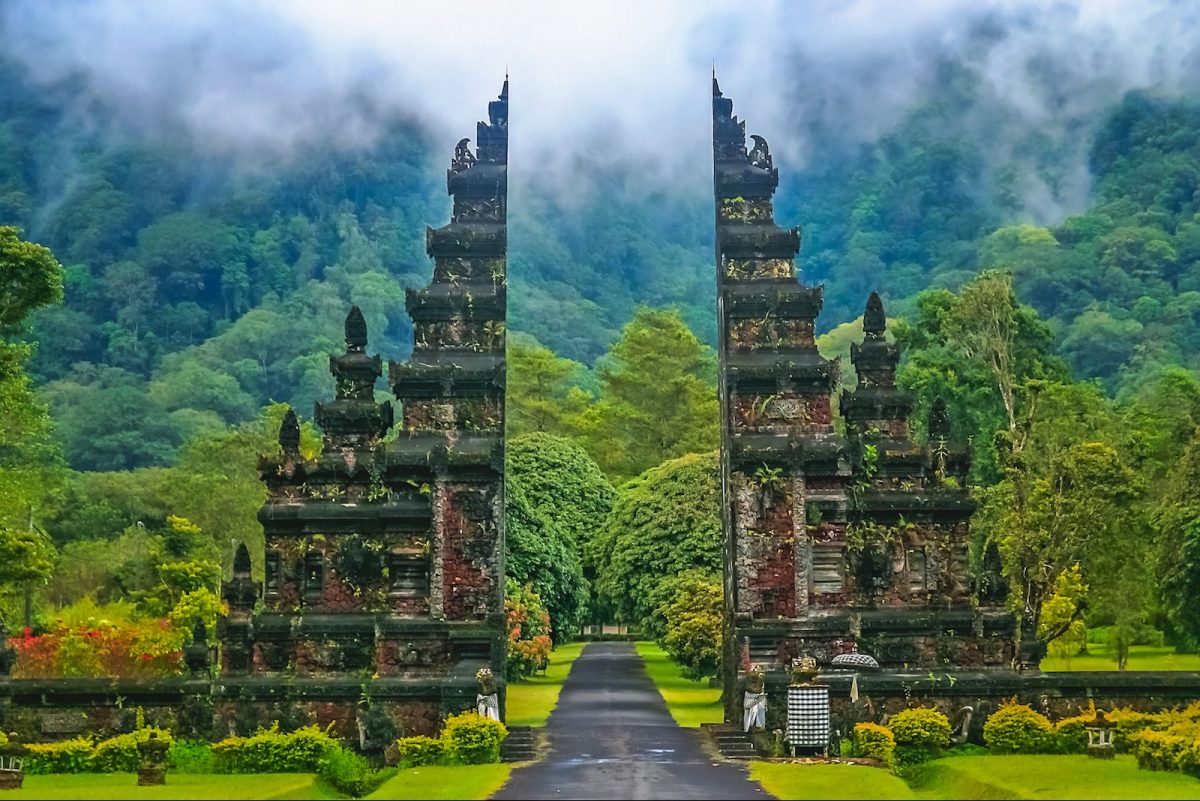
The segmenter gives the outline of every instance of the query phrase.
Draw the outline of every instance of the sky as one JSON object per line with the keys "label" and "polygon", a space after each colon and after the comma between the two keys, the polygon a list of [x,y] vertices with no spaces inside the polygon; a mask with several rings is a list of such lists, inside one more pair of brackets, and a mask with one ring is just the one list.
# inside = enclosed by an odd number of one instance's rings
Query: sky
{"label": "sky", "polygon": [[[872,142],[930,93],[946,58],[965,65],[977,78],[992,112],[979,119],[983,128],[998,109],[1016,124],[1069,131],[1071,122],[1139,87],[1174,92],[1194,87],[1200,75],[1200,3],[1162,0],[1054,2],[1026,0],[924,0],[920,2],[656,0],[652,2],[390,2],[311,0],[82,0],[59,2],[9,0],[0,7],[1,49],[47,86],[69,78],[85,81],[90,96],[119,108],[123,122],[139,130],[183,125],[201,146],[254,162],[295,157],[311,145],[365,146],[396,116],[420,119],[447,151],[481,117],[507,71],[511,78],[511,166],[538,164],[537,179],[569,184],[581,161],[638,164],[641,174],[705,188],[709,180],[709,75],[715,64],[724,90],[752,131],[766,136],[784,168],[818,163],[825,149]],[[1009,158],[1004,141],[995,142],[996,159]]]}

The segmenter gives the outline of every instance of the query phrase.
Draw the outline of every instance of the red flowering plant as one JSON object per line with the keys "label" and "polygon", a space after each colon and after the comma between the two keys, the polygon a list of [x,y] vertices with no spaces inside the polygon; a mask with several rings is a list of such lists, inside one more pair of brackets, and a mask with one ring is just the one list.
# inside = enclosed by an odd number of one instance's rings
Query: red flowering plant
{"label": "red flowering plant", "polygon": [[81,625],[71,625],[59,620],[45,633],[35,635],[27,628],[9,641],[17,656],[12,676],[20,678],[97,677],[148,678],[178,675],[182,670],[183,635],[166,619],[116,624],[103,620]]}
{"label": "red flowering plant", "polygon": [[505,608],[508,630],[507,676],[510,681],[530,676],[548,663],[552,643],[550,633],[550,618],[539,596],[527,585],[523,587],[509,579],[506,586]]}

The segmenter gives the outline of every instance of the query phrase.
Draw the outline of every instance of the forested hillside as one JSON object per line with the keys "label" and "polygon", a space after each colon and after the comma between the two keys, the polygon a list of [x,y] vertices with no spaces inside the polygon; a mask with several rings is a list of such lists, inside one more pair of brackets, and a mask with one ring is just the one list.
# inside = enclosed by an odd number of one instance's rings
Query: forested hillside
{"label": "forested hillside", "polygon": [[[385,354],[399,359],[410,345],[402,289],[426,281],[423,230],[447,214],[439,175],[445,155],[414,120],[396,117],[384,137],[365,149],[340,149],[333,141],[290,158],[251,165],[206,154],[183,130],[140,134],[123,126],[118,109],[94,107],[81,116],[82,93],[68,81],[49,91],[26,82],[20,66],[0,61],[0,219],[50,247],[66,266],[66,304],[36,314],[29,335],[41,344],[29,368],[51,408],[71,466],[92,471],[168,463],[190,434],[250,420],[266,401],[288,401],[305,410],[330,391],[325,359],[346,305],[361,305]],[[1126,375],[1163,361],[1194,366],[1200,318],[1200,199],[1200,108],[1193,101],[1132,94],[1100,120],[1079,120],[1078,135],[1089,137],[1091,192],[1086,209],[1041,228],[1030,221],[1070,193],[1066,143],[1035,130],[1023,132],[1009,161],[998,160],[980,129],[978,87],[951,70],[936,101],[914,108],[893,131],[868,146],[848,148],[831,141],[829,156],[784,174],[781,216],[804,224],[804,279],[826,284],[825,329],[854,318],[872,287],[896,302],[934,285],[955,288],[982,267],[1010,267],[1019,296],[1050,322],[1061,353],[1081,377],[1098,377],[1115,393]],[[511,217],[512,325],[566,357],[588,364],[604,352],[637,305],[677,304],[690,328],[711,345],[714,332],[709,200],[670,186],[638,183],[636,165],[582,163],[575,186],[526,187]],[[1031,175],[1043,196],[1032,198]]]}

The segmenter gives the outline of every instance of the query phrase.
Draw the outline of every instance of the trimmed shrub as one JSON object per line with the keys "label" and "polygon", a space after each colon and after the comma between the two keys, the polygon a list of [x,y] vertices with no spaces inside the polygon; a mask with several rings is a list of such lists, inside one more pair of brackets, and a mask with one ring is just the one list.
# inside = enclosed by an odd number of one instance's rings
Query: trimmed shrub
{"label": "trimmed shrub", "polygon": [[903,710],[891,718],[888,725],[894,736],[895,742],[898,746],[925,749],[935,753],[946,747],[950,742],[952,731],[949,719],[942,713],[933,707],[917,707]]}
{"label": "trimmed shrub", "polygon": [[1088,741],[1086,726],[1092,723],[1096,717],[1093,710],[1092,712],[1061,719],[1054,724],[1055,752],[1069,754],[1085,752]]}
{"label": "trimmed shrub", "polygon": [[260,730],[250,738],[234,737],[227,738],[213,746],[214,770],[219,773],[318,772],[322,760],[331,749],[340,747],[340,743],[326,731],[314,725],[307,726],[288,733],[280,733],[276,722],[270,729]]}
{"label": "trimmed shrub", "polygon": [[30,744],[28,756],[25,761],[25,772],[31,774],[80,773],[89,771],[93,747],[92,742],[83,736],[64,741],[44,744]]}
{"label": "trimmed shrub", "polygon": [[501,722],[482,717],[472,710],[447,718],[442,734],[445,745],[446,756],[450,761],[465,764],[482,764],[498,762],[500,754],[500,744],[509,732]]}
{"label": "trimmed shrub", "polygon": [[445,759],[445,743],[440,739],[423,736],[412,736],[397,740],[399,763],[405,766],[416,767],[439,764]]}
{"label": "trimmed shrub", "polygon": [[193,740],[176,740],[172,745],[168,755],[168,762],[170,770],[181,773],[194,774],[210,773],[214,772],[214,762],[212,746],[209,742]]}
{"label": "trimmed shrub", "polygon": [[1054,750],[1053,726],[1047,718],[1027,705],[1019,704],[1014,701],[1003,705],[987,719],[982,730],[985,743],[992,750],[1004,753],[1046,753]]}
{"label": "trimmed shrub", "polygon": [[101,773],[135,772],[140,761],[140,755],[137,748],[140,743],[147,741],[153,732],[159,739],[169,745],[173,744],[173,739],[168,731],[162,729],[146,727],[101,741],[93,749],[90,761],[90,771]]}
{"label": "trimmed shrub", "polygon": [[886,727],[874,723],[864,722],[855,725],[851,745],[854,756],[875,759],[890,768],[894,766],[896,744],[893,732]]}
{"label": "trimmed shrub", "polygon": [[396,773],[394,769],[374,769],[364,757],[357,753],[340,746],[328,750],[321,761],[318,773],[319,777],[339,791],[354,798],[359,798],[370,793]]}

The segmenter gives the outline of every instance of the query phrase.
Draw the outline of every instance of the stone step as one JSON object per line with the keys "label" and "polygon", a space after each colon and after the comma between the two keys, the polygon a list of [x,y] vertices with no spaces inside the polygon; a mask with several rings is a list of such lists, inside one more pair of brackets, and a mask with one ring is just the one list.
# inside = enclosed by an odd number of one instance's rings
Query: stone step
{"label": "stone step", "polygon": [[509,734],[501,744],[501,759],[505,762],[519,762],[532,761],[536,759],[539,740],[539,732],[531,727],[525,726],[509,727]]}

